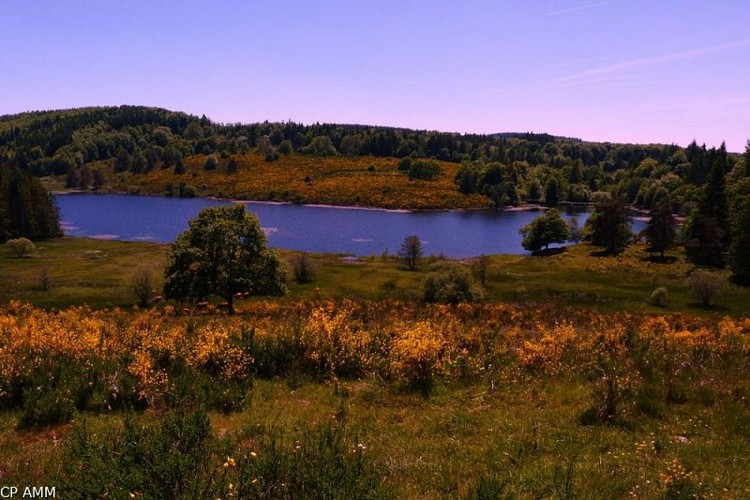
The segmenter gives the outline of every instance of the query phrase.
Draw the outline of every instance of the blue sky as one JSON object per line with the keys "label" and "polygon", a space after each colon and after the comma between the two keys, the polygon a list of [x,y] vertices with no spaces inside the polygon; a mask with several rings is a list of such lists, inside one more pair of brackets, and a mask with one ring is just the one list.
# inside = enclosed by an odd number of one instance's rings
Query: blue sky
{"label": "blue sky", "polygon": [[337,1],[284,1],[4,0],[0,5],[0,114],[95,105],[144,104],[184,111],[224,122],[280,121],[358,123],[463,132],[535,131],[599,141],[686,144],[694,138],[711,146],[725,141],[730,151],[742,151],[750,134],[750,6],[746,0],[655,0]]}

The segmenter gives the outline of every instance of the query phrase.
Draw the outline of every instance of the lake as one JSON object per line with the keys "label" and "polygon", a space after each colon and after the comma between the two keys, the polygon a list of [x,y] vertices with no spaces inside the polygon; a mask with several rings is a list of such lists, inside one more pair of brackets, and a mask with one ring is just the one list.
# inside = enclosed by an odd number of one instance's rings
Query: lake
{"label": "lake", "polygon": [[[387,249],[392,254],[397,252],[405,236],[416,234],[422,239],[425,255],[442,254],[449,257],[470,257],[482,254],[528,254],[521,245],[519,229],[541,214],[542,210],[508,211],[434,211],[416,212],[243,202],[249,210],[258,216],[272,247],[313,252],[342,253],[357,255],[379,255]],[[187,199],[152,196],[73,194],[55,195],[61,214],[63,230],[67,236],[138,241],[171,242],[188,227],[188,223],[203,207],[227,205],[233,202],[198,198]],[[562,210],[567,219],[577,218],[581,227],[591,211],[583,207]],[[632,220],[633,229],[638,232],[646,226],[643,220]]]}

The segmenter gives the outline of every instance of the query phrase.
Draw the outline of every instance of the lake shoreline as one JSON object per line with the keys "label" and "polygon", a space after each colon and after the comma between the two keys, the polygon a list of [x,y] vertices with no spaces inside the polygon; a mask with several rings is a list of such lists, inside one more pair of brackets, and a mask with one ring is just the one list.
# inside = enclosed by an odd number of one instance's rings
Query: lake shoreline
{"label": "lake shoreline", "polygon": [[[373,206],[328,204],[322,203],[298,203],[290,201],[258,200],[251,200],[228,198],[213,196],[178,197],[155,193],[131,193],[112,189],[108,189],[104,192],[76,189],[50,190],[51,195],[59,196],[74,195],[119,195],[168,198],[175,199],[201,199],[247,205],[291,205],[318,208],[323,208],[388,212],[393,213],[419,213],[442,212],[468,213],[473,212],[518,212],[544,210],[551,208],[537,203],[524,204],[516,206],[506,206],[499,210],[491,207],[461,208],[429,208],[425,209],[389,208]],[[589,207],[593,206],[594,202],[582,203],[561,202],[557,206],[562,208]],[[633,212],[640,210],[632,208]]]}

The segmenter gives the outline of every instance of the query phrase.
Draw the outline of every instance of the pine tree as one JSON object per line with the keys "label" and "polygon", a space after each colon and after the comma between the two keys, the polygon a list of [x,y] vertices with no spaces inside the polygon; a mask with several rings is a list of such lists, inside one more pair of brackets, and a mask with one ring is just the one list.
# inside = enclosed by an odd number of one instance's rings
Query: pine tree
{"label": "pine tree", "polygon": [[559,187],[557,179],[553,177],[551,177],[546,186],[545,193],[545,200],[544,204],[549,207],[555,207],[559,202]]}
{"label": "pine tree", "polygon": [[721,147],[715,154],[713,165],[707,177],[704,187],[703,196],[699,205],[699,209],[702,215],[714,218],[720,226],[725,227],[727,220],[727,198],[725,178],[728,168],[728,159],[726,149],[723,142]]}
{"label": "pine tree", "polygon": [[717,267],[724,267],[724,259],[723,254],[724,246],[722,242],[725,238],[725,232],[713,217],[708,217],[697,211],[688,219],[684,228],[684,245],[687,256],[690,261],[696,264]]}
{"label": "pine tree", "polygon": [[615,254],[621,252],[629,245],[632,235],[625,205],[622,201],[612,198],[601,202],[596,205],[594,212],[585,223],[586,232],[593,245],[603,247],[608,254]]}
{"label": "pine tree", "polygon": [[735,281],[745,285],[750,285],[750,200],[744,198],[735,209],[731,226],[732,234],[729,256],[729,264]]}
{"label": "pine tree", "polygon": [[725,146],[723,142],[718,150],[711,150],[708,156],[713,159],[713,164],[707,176],[697,208],[688,221],[684,229],[685,241],[685,249],[689,259],[694,263],[719,267],[724,265],[723,254],[729,245],[731,233],[725,230],[728,220],[728,206],[725,177],[728,169],[728,158]]}
{"label": "pine tree", "polygon": [[56,205],[39,181],[28,174],[15,168],[4,168],[0,169],[0,243],[12,238],[24,237],[33,240],[45,239],[62,235],[59,225],[59,213]]}
{"label": "pine tree", "polygon": [[676,245],[677,225],[675,217],[672,213],[670,204],[667,202],[661,202],[655,206],[653,210],[645,232],[649,252],[659,252],[662,259],[664,258],[664,251]]}

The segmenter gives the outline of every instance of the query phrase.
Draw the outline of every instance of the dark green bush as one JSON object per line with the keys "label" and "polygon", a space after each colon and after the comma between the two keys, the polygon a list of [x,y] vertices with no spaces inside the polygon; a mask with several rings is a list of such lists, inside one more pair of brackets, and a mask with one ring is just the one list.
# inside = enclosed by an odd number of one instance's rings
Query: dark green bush
{"label": "dark green bush", "polygon": [[38,430],[42,428],[67,423],[74,418],[76,410],[74,401],[68,391],[52,389],[31,387],[24,392],[23,410],[18,425],[18,429],[31,429]]}
{"label": "dark green bush", "polygon": [[272,429],[260,436],[258,449],[254,456],[250,454],[237,461],[238,485],[237,495],[241,498],[294,498],[347,499],[368,498],[388,496],[386,491],[378,491],[380,480],[373,466],[366,458],[364,445],[346,439],[343,422],[335,422],[322,425],[305,434],[301,439],[292,443],[284,443],[279,432]]}
{"label": "dark green bush", "polygon": [[181,498],[207,498],[210,491],[211,456],[215,445],[210,433],[210,422],[207,415],[201,412],[190,414],[178,412],[164,417],[158,425],[139,425],[131,414],[126,417],[123,427],[115,429],[102,436],[94,435],[85,424],[75,430],[70,440],[63,463],[62,492],[64,498],[127,498],[132,494],[146,498],[164,499]]}
{"label": "dark green bush", "polygon": [[316,270],[315,268],[308,258],[306,253],[302,252],[295,260],[293,266],[293,272],[296,282],[300,284],[305,284],[310,283],[316,279]]}
{"label": "dark green bush", "polygon": [[410,179],[414,179],[431,181],[436,180],[442,176],[442,168],[438,162],[433,160],[418,160],[411,163],[408,169],[408,176]]}
{"label": "dark green bush", "polygon": [[236,498],[326,498],[338,499],[387,497],[389,493],[380,487],[380,476],[366,457],[366,447],[353,439],[347,439],[342,416],[337,421],[309,429],[302,429],[298,435],[286,439],[278,429],[254,426],[242,435],[220,441],[211,435],[209,417],[202,411],[190,414],[178,411],[162,416],[160,422],[144,425],[137,423],[133,414],[126,416],[123,426],[98,435],[92,432],[85,423],[75,430],[67,446],[60,479],[62,498],[128,498],[132,496],[157,499]]}
{"label": "dark green bush", "polygon": [[433,265],[433,270],[426,279],[423,286],[423,299],[427,302],[435,302],[450,303],[454,304],[462,302],[470,302],[479,300],[484,296],[481,288],[475,281],[469,269],[458,264],[450,263],[441,263]]}

